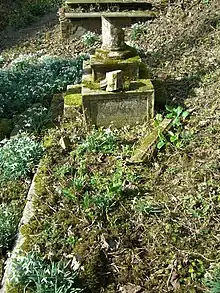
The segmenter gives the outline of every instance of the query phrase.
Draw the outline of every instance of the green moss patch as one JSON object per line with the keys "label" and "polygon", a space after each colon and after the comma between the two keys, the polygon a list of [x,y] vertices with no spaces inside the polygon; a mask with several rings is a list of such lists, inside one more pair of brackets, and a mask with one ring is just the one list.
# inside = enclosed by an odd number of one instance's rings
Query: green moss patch
{"label": "green moss patch", "polygon": [[80,94],[67,94],[65,95],[64,96],[64,104],[68,106],[82,106],[82,95]]}
{"label": "green moss patch", "polygon": [[139,56],[135,56],[130,58],[124,59],[117,59],[106,57],[104,58],[93,56],[91,62],[91,64],[100,63],[107,65],[125,64],[140,64],[141,60]]}
{"label": "green moss patch", "polygon": [[82,82],[83,85],[88,88],[92,90],[100,90],[100,84],[97,82],[95,82],[91,80],[86,80]]}

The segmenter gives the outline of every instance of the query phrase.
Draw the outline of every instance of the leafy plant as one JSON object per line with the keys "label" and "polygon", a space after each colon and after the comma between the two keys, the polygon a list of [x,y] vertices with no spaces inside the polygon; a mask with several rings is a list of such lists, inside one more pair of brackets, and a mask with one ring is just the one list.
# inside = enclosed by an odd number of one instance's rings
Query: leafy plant
{"label": "leafy plant", "polygon": [[33,106],[29,108],[15,119],[15,126],[11,134],[12,135],[19,133],[26,132],[32,133],[36,134],[39,133],[42,128],[52,119],[50,111],[48,111],[48,109],[44,107],[40,104],[34,104]]}
{"label": "leafy plant", "polygon": [[11,205],[1,204],[0,207],[0,249],[6,249],[10,248],[15,237],[16,236],[17,228],[19,221],[20,213]]}
{"label": "leafy plant", "polygon": [[207,292],[212,293],[220,293],[220,270],[219,265],[218,267],[210,270],[210,272],[208,272],[205,274],[204,283],[209,291]]}
{"label": "leafy plant", "polygon": [[143,34],[145,32],[146,28],[146,23],[140,22],[136,23],[131,26],[131,40],[134,41],[138,40]]}
{"label": "leafy plant", "polygon": [[16,180],[17,179],[26,177],[32,170],[36,165],[41,157],[43,153],[43,149],[40,143],[37,142],[31,138],[25,135],[20,136],[16,136],[5,142],[5,143],[0,149],[0,181]]}
{"label": "leafy plant", "polygon": [[78,271],[69,263],[63,261],[55,262],[48,262],[44,260],[38,255],[35,253],[30,253],[23,256],[16,256],[16,258],[13,258],[11,274],[10,275],[10,284],[14,287],[21,286],[31,292],[40,293],[71,293],[82,292],[82,289],[79,288],[77,284],[77,279]]}
{"label": "leafy plant", "polygon": [[143,198],[134,198],[133,203],[133,207],[138,213],[145,214],[154,214],[161,213],[161,207],[160,207],[157,205],[153,204],[149,201]]}
{"label": "leafy plant", "polygon": [[96,153],[97,152],[101,152],[107,154],[113,153],[116,149],[116,138],[115,136],[109,128],[105,130],[101,128],[97,130],[94,129],[88,137],[81,143],[73,154],[76,154],[81,155],[86,152],[92,152]]}
{"label": "leafy plant", "polygon": [[81,81],[82,69],[82,61],[86,56],[82,56],[76,59],[62,59],[55,57],[44,56],[40,57],[33,55],[22,55],[14,60],[8,68],[0,69],[0,118],[3,117],[9,118],[24,111],[35,103],[41,103],[43,104],[54,94],[65,89],[68,84],[73,83],[77,83]]}
{"label": "leafy plant", "polygon": [[166,109],[168,113],[164,116],[167,117],[165,118],[172,119],[172,129],[166,132],[168,133],[164,134],[163,134],[160,129],[160,123],[162,122],[163,118],[162,114],[157,114],[155,118],[155,125],[158,129],[158,138],[157,149],[161,149],[165,146],[171,144],[178,148],[180,148],[181,147],[183,143],[182,142],[184,137],[184,133],[182,131],[181,126],[182,128],[182,123],[186,118],[189,114],[188,111],[184,111],[182,107],[178,106],[177,108],[173,108],[166,105]]}
{"label": "leafy plant", "polygon": [[82,36],[82,41],[84,45],[88,48],[89,48],[95,45],[99,40],[100,39],[98,35],[90,31],[89,31]]}
{"label": "leafy plant", "polygon": [[182,122],[189,114],[189,112],[188,111],[184,111],[182,107],[180,106],[176,107],[178,108],[173,108],[169,106],[166,105],[165,107],[168,113],[166,114],[166,118],[173,119],[172,124],[174,127],[178,127],[181,126]]}

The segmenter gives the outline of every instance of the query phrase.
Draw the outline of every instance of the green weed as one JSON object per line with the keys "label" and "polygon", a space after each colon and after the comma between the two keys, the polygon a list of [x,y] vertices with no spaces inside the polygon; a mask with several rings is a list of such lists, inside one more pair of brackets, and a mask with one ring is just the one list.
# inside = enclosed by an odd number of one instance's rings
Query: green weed
{"label": "green weed", "polygon": [[144,198],[139,198],[139,199],[135,197],[132,202],[133,209],[137,212],[146,215],[157,214],[162,212],[162,210],[160,206],[152,203],[146,199]]}
{"label": "green weed", "polygon": [[204,283],[207,288],[209,293],[219,293],[220,291],[220,269],[218,264],[216,268],[211,268],[210,271],[205,274]]}
{"label": "green weed", "polygon": [[95,153],[100,152],[106,154],[111,154],[115,152],[116,148],[116,138],[112,131],[109,129],[105,130],[101,128],[97,130],[94,129],[88,137],[78,146],[76,150],[71,153],[75,155],[81,156],[87,152],[88,153]]}
{"label": "green weed", "polygon": [[163,118],[162,114],[157,114],[155,118],[155,124],[158,129],[158,140],[157,147],[159,150],[166,146],[167,145],[171,144],[176,147],[180,149],[183,145],[183,141],[185,137],[186,139],[186,133],[182,131],[182,128],[183,122],[189,114],[188,111],[184,111],[182,107],[178,106],[177,108],[173,108],[168,106],[166,106],[166,111],[168,112],[165,116],[166,118],[171,119],[172,119],[172,129],[168,131],[165,134],[161,132],[160,127],[160,123],[162,122]]}
{"label": "green weed", "polygon": [[131,30],[130,37],[132,41],[136,41],[137,40],[145,33],[146,29],[146,23],[139,22],[137,23],[136,23],[131,26]]}
{"label": "green weed", "polygon": [[89,31],[82,36],[82,41],[86,48],[90,48],[94,46],[100,39],[100,37],[96,34],[92,32]]}

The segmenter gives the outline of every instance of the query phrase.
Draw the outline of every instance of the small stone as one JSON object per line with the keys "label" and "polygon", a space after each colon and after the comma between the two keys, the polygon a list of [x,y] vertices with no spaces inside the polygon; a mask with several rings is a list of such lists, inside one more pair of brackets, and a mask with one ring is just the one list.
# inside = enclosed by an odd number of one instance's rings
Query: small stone
{"label": "small stone", "polygon": [[107,72],[106,74],[106,78],[107,84],[106,91],[110,92],[122,90],[124,86],[124,78],[123,71],[121,70],[114,70],[116,71]]}
{"label": "small stone", "polygon": [[126,285],[125,285],[119,288],[119,289],[121,293],[140,293],[142,290],[141,286],[132,284],[128,284]]}
{"label": "small stone", "polygon": [[59,142],[60,146],[65,150],[69,148],[70,146],[70,142],[69,137],[61,137],[60,141]]}

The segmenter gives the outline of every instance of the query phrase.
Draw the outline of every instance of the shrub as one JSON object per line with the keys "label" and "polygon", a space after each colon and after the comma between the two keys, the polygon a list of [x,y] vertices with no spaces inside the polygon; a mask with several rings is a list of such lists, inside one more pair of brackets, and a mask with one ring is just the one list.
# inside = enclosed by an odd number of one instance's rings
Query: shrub
{"label": "shrub", "polygon": [[20,213],[16,211],[14,207],[10,205],[2,204],[0,206],[0,249],[6,249],[10,248],[13,241],[15,237],[19,220]]}
{"label": "shrub", "polygon": [[31,138],[24,135],[20,136],[16,136],[7,141],[0,150],[0,181],[16,180],[17,179],[26,177],[32,170],[38,162],[43,152],[42,146]]}
{"label": "shrub", "polygon": [[55,57],[44,56],[40,58],[34,55],[27,55],[25,56],[21,56],[13,61],[8,69],[0,69],[0,118],[3,117],[9,118],[16,114],[20,113],[35,103],[45,103],[45,99],[60,91],[64,90],[67,85],[71,83],[78,83],[81,81],[82,69],[82,62],[85,57],[79,57],[75,59],[62,59]]}
{"label": "shrub", "polygon": [[30,253],[23,256],[17,256],[13,261],[10,279],[10,284],[13,286],[22,286],[29,289],[30,292],[41,293],[71,293],[82,292],[82,289],[78,288],[77,283],[77,272],[76,268],[70,266],[70,264],[62,261],[56,262],[47,262],[35,253]]}
{"label": "shrub", "polygon": [[42,105],[38,103],[33,105],[33,106],[29,108],[20,115],[14,119],[15,125],[13,130],[11,133],[12,136],[23,132],[35,133],[39,133],[43,126],[50,122],[52,120],[51,113],[48,109],[42,106]]}

